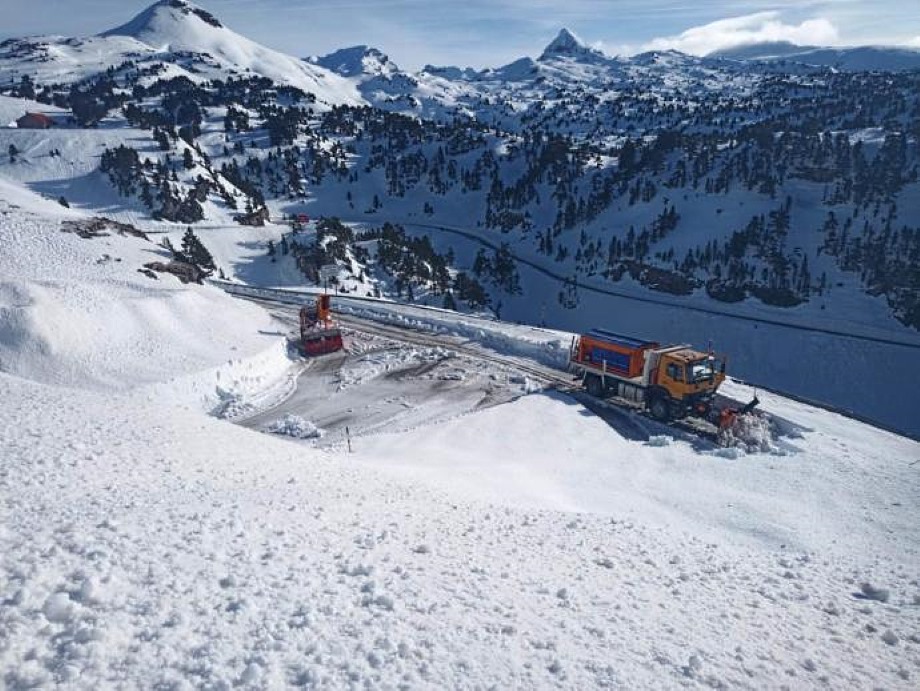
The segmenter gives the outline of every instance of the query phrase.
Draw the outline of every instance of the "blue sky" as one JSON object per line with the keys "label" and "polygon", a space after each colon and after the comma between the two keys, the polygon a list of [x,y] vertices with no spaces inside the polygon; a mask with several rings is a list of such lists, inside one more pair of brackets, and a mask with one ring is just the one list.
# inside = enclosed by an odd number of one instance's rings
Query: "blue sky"
{"label": "blue sky", "polygon": [[[674,48],[698,54],[739,43],[760,40],[789,40],[802,44],[841,45],[875,44],[908,45],[920,49],[920,0],[694,0],[461,0],[200,0],[196,3],[215,14],[225,25],[265,45],[297,56],[320,55],[351,45],[366,44],[381,49],[403,68],[416,69],[423,65],[498,66],[525,55],[536,57],[562,26],[571,29],[586,42],[613,55],[653,48]],[[139,0],[3,0],[0,38],[49,33],[76,36],[94,34],[121,24],[151,3]]]}

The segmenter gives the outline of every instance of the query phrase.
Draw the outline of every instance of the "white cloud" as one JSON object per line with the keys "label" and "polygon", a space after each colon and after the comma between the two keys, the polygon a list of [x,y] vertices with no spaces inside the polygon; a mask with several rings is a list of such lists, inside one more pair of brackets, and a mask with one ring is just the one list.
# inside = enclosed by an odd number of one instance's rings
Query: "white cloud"
{"label": "white cloud", "polygon": [[693,55],[705,55],[714,51],[761,42],[787,41],[798,45],[833,45],[839,43],[839,35],[835,25],[825,18],[806,19],[799,24],[786,24],[779,17],[779,12],[768,11],[719,20],[704,25],[693,27],[675,36],[655,38],[641,46],[641,51],[673,49]]}

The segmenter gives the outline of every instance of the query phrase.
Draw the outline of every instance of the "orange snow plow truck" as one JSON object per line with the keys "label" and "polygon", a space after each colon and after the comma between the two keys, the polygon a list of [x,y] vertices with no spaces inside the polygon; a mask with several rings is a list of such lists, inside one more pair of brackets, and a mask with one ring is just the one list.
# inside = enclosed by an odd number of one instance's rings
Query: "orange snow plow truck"
{"label": "orange snow plow truck", "polygon": [[731,425],[737,416],[750,412],[758,403],[756,398],[740,409],[728,408],[717,410],[715,403],[715,393],[725,378],[725,357],[695,350],[687,345],[661,346],[657,343],[626,336],[600,329],[595,329],[574,338],[570,354],[570,367],[581,379],[588,393],[599,398],[615,396],[647,409],[653,418],[664,422],[689,416],[706,419],[721,429]]}

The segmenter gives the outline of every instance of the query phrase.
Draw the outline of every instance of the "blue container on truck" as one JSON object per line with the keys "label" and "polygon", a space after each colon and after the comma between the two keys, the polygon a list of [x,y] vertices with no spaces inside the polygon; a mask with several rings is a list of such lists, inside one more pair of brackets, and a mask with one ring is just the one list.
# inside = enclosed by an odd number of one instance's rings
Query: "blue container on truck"
{"label": "blue container on truck", "polygon": [[630,378],[640,376],[644,367],[646,351],[657,348],[659,343],[635,338],[600,329],[592,329],[580,337],[573,360],[579,363],[604,368],[612,374]]}

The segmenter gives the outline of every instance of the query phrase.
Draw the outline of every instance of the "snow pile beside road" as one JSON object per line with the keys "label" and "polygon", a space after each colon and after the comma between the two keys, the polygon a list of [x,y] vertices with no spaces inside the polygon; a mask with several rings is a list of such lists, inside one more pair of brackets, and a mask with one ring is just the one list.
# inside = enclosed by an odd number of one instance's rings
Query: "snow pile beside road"
{"label": "snow pile beside road", "polygon": [[318,439],[323,436],[324,431],[311,422],[298,415],[288,414],[268,427],[268,431],[272,433],[284,436],[289,436],[298,439]]}
{"label": "snow pile beside road", "polygon": [[379,307],[367,302],[352,301],[336,296],[335,311],[381,322],[428,332],[452,335],[472,340],[494,350],[508,355],[525,357],[548,366],[563,369],[567,366],[572,333],[505,323],[444,310],[391,303],[382,303]]}
{"label": "snow pile beside road", "polygon": [[769,417],[754,411],[737,418],[731,427],[720,432],[720,441],[723,447],[742,449],[750,453],[762,452],[780,454],[781,452],[774,442],[774,432]]}
{"label": "snow pile beside road", "polygon": [[266,349],[248,357],[228,360],[220,365],[141,388],[140,393],[146,393],[148,398],[172,401],[176,404],[206,412],[223,419],[236,419],[273,406],[288,397],[294,389],[301,365],[289,355],[286,339],[275,337]]}
{"label": "snow pile beside road", "polygon": [[[650,444],[626,441],[570,397],[553,393],[527,395],[512,403],[484,410],[476,415],[403,434],[381,435],[364,439],[355,459],[371,466],[430,483],[465,498],[498,502],[519,507],[621,516],[712,539],[769,549],[788,548],[842,554],[855,561],[910,558],[920,565],[920,535],[911,526],[916,517],[913,499],[920,481],[910,461],[920,457],[920,444],[825,411],[809,409],[812,431],[800,440],[785,441],[784,454],[739,451],[734,462],[678,439],[659,437]],[[800,404],[761,392],[762,405],[772,413],[797,418]],[[872,507],[873,521],[864,521],[864,507]]]}

